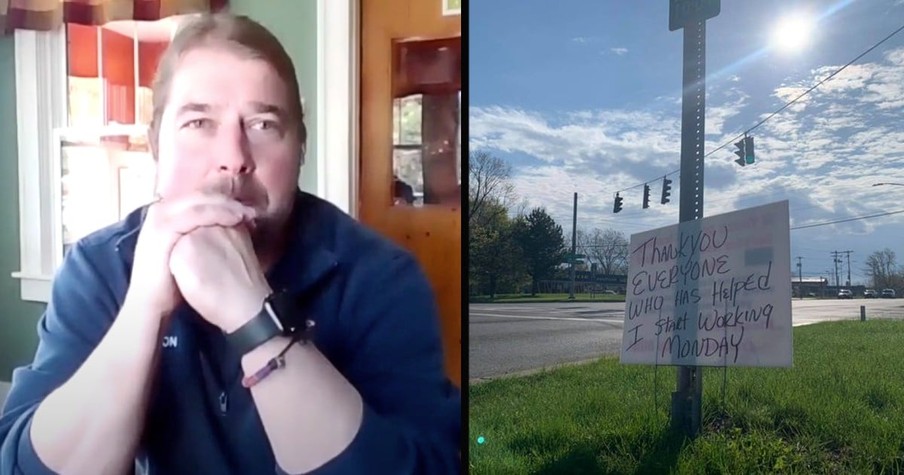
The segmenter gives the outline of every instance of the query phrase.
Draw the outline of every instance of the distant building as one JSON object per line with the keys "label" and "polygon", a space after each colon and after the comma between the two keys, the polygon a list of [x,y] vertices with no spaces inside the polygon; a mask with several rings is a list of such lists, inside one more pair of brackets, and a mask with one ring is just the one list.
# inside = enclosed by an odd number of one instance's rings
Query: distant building
{"label": "distant building", "polygon": [[[612,275],[595,273],[591,271],[575,269],[575,293],[592,293],[610,290],[620,294],[625,292],[627,281],[627,275]],[[571,285],[570,270],[562,270],[555,275],[553,279],[539,281],[538,286],[541,293],[558,293],[569,292]]]}
{"label": "distant building", "polygon": [[797,277],[792,277],[792,296],[798,298],[800,297],[802,292],[804,297],[824,297],[828,296],[828,280],[822,277],[805,277],[801,279]]}
{"label": "distant building", "polygon": [[804,277],[802,280],[796,277],[792,277],[792,296],[798,299],[801,295],[800,292],[803,291],[803,297],[836,298],[840,289],[850,289],[855,297],[862,297],[866,288],[864,285],[852,285],[848,286],[842,285],[841,286],[829,285],[828,279],[824,277]]}

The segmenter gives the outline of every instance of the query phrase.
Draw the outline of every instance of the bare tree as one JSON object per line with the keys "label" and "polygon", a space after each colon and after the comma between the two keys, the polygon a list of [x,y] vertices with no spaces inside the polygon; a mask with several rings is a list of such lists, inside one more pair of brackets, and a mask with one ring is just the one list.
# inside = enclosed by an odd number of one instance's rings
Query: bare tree
{"label": "bare tree", "polygon": [[489,202],[495,201],[507,208],[514,204],[515,199],[514,186],[510,183],[511,173],[511,166],[503,160],[485,151],[476,151],[469,154],[468,165],[469,180],[468,184],[469,192],[468,225],[473,225],[474,221],[487,206]]}
{"label": "bare tree", "polygon": [[[628,242],[623,233],[612,229],[602,230],[596,227],[586,239],[588,243],[584,247],[586,255],[594,262],[598,262],[601,274],[616,275],[627,274],[627,254]],[[579,232],[578,237],[582,235]]]}
{"label": "bare tree", "polygon": [[[591,257],[591,247],[592,243],[591,238],[593,236],[583,229],[578,228],[576,238],[576,253],[584,255],[589,260]],[[566,236],[566,243],[570,244],[571,240],[571,236],[569,232]]]}
{"label": "bare tree", "polygon": [[877,288],[897,288],[903,279],[899,268],[896,262],[896,256],[895,252],[888,248],[874,252],[866,258],[864,270],[871,280],[873,286]]}

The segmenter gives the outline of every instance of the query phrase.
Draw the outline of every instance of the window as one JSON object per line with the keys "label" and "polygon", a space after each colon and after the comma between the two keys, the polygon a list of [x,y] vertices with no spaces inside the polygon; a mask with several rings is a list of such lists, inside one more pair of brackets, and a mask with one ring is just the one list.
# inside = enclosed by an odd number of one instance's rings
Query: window
{"label": "window", "polygon": [[460,37],[435,40],[402,40],[394,43],[393,114],[393,204],[415,206],[434,205],[455,206],[460,203],[461,157]]}
{"label": "window", "polygon": [[151,87],[157,64],[171,38],[175,23],[170,20],[153,22],[117,21],[100,26],[67,25],[67,126],[55,129],[60,175],[60,237],[55,247],[59,250],[55,264],[76,241],[96,230],[124,218],[128,213],[150,201],[153,195],[154,165],[147,143],[147,129],[151,121],[153,110]]}
{"label": "window", "polygon": [[66,251],[78,240],[94,231],[117,221],[153,198],[154,165],[147,143],[147,131],[153,114],[151,86],[158,62],[183,17],[172,17],[154,22],[118,21],[99,26],[67,24],[57,31],[47,32],[16,30],[15,35],[18,139],[19,148],[21,271],[13,274],[22,280],[23,300],[47,301],[52,278]]}

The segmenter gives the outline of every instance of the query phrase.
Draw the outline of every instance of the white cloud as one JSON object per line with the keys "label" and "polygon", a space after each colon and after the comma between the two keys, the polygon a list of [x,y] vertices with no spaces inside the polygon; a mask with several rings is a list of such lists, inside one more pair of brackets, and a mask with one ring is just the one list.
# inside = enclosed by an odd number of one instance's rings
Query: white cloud
{"label": "white cloud", "polygon": [[[902,188],[870,186],[878,181],[904,182],[904,129],[900,126],[904,108],[904,48],[898,48],[869,63],[853,65],[753,131],[758,163],[742,168],[734,164],[733,144],[706,158],[705,214],[710,215],[784,199],[790,200],[792,227],[904,208]],[[677,222],[680,180],[673,174],[672,204],[658,205],[662,175],[679,168],[680,142],[680,104],[665,96],[644,110],[603,109],[545,112],[503,107],[474,107],[470,109],[470,143],[473,148],[484,148],[517,157],[514,180],[516,191],[532,206],[544,206],[565,229],[570,229],[572,192],[579,192],[579,225],[583,228],[612,227],[628,234]],[[715,149],[840,67],[828,66],[811,71],[809,77],[772,89],[772,100],[754,100],[741,91],[737,81],[728,81],[726,90],[711,90],[707,96],[706,151]],[[839,244],[839,236],[866,236],[884,226],[904,224],[904,214],[792,232],[792,242],[807,242],[809,248],[834,249],[835,244],[854,249],[858,243]],[[611,213],[613,193],[647,181],[651,184],[652,208],[641,210],[641,188],[623,191],[624,211],[616,216]],[[858,256],[865,260],[868,246],[884,247],[872,236]]]}
{"label": "white cloud", "polygon": [[615,48],[610,48],[610,51],[619,56],[623,56],[624,55],[628,52],[628,48],[618,47],[613,47]]}
{"label": "white cloud", "polygon": [[[870,62],[854,64],[751,132],[756,142],[757,164],[741,168],[735,164],[732,143],[706,158],[705,181],[705,215],[712,215],[780,200],[790,201],[792,227],[903,209],[904,187],[871,187],[876,182],[904,182],[904,130],[901,126],[904,109],[904,47],[891,50]],[[681,182],[677,174],[673,176],[672,203],[659,205],[661,177],[679,167],[681,97],[660,95],[642,110],[598,109],[543,111],[512,107],[471,107],[470,112],[470,147],[486,148],[514,161],[516,191],[532,206],[544,206],[567,231],[571,227],[572,193],[579,192],[578,225],[582,228],[612,228],[629,234],[677,222]],[[839,68],[840,64],[814,69],[807,76],[772,89],[767,97],[752,98],[740,89],[741,82],[730,80],[709,88],[707,95],[705,151],[716,149]],[[830,267],[828,250],[856,249],[852,264],[855,282],[860,263],[874,250],[898,245],[904,224],[904,214],[792,231],[792,251],[804,257],[804,274],[816,274]],[[646,181],[651,185],[651,208],[641,210],[642,184]],[[612,196],[621,189],[625,209],[617,215],[612,214]]]}
{"label": "white cloud", "polygon": [[[746,105],[748,96],[737,88],[731,88],[726,95],[727,101],[707,107],[706,114],[705,130],[707,135],[719,135],[730,132],[723,130],[726,121],[736,117]],[[709,94],[706,102],[711,102],[712,98]]]}

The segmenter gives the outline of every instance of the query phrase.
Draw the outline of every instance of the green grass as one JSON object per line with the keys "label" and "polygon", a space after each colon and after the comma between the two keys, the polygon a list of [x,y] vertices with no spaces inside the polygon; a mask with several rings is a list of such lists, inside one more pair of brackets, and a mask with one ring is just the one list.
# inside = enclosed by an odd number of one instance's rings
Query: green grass
{"label": "green grass", "polygon": [[527,294],[497,294],[494,299],[490,299],[489,296],[473,296],[468,300],[472,303],[528,303],[543,302],[547,303],[556,302],[625,302],[625,295],[599,294],[575,294],[575,299],[570,301],[568,292],[560,294],[538,294],[534,296]]}
{"label": "green grass", "polygon": [[[794,329],[794,367],[787,369],[765,368],[729,368],[723,400],[723,369],[704,369],[704,427],[700,436],[690,443],[668,432],[669,398],[675,387],[675,368],[620,365],[616,358],[607,358],[585,365],[566,367],[520,378],[502,379],[470,386],[470,469],[473,474],[581,474],[662,473],[714,474],[783,473],[904,473],[904,321],[877,321],[862,322],[831,322]],[[478,435],[486,437],[483,445],[476,442]]]}

